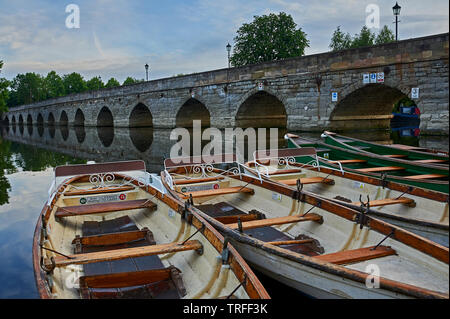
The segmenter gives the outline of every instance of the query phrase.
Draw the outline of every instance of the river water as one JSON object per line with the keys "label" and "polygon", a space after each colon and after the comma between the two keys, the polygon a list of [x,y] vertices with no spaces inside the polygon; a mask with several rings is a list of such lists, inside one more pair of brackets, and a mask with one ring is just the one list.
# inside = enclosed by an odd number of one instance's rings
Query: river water
{"label": "river water", "polygon": [[[85,163],[89,160],[104,162],[139,159],[145,161],[148,172],[159,173],[163,167],[163,158],[169,158],[172,146],[177,142],[170,140],[170,130],[160,130],[149,128],[128,129],[108,128],[64,128],[54,127],[18,126],[16,127],[1,127],[0,148],[0,281],[0,298],[38,298],[32,267],[31,252],[33,234],[36,221],[48,195],[47,191],[53,179],[53,168],[60,165]],[[438,149],[449,150],[448,137],[418,137],[416,131],[404,127],[404,130],[360,132],[348,135],[384,143],[400,143]],[[257,273],[273,298],[275,298],[298,293]],[[313,140],[321,138],[319,133],[296,133]],[[285,146],[281,131],[277,139],[280,148]]]}

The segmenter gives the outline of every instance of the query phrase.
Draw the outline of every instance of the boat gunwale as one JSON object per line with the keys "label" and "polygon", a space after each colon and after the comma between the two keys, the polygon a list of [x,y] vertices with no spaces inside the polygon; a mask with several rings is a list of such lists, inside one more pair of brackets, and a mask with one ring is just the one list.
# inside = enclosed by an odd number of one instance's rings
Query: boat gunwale
{"label": "boat gunwale", "polygon": [[[190,207],[190,209],[195,211],[215,227],[219,228],[226,235],[244,244],[259,248],[269,253],[294,261],[321,271],[323,271],[355,281],[364,283],[368,274],[360,271],[351,269],[338,265],[315,259],[306,255],[298,253],[276,246],[266,243],[260,240],[243,235],[204,213],[196,207]],[[404,230],[398,227],[366,215],[365,226],[384,235],[389,235],[393,229],[396,232],[390,237],[431,256],[447,264],[449,263],[448,248]],[[274,191],[292,198],[300,198],[301,195],[306,203],[314,206],[320,202],[322,208],[329,212],[353,222],[360,213],[347,207],[325,199],[313,197],[303,191],[300,193],[288,187],[266,180],[262,180],[246,175],[236,176],[229,174],[228,177],[245,182]],[[391,291],[400,293],[419,298],[440,298],[449,299],[449,294],[431,290],[416,286],[407,284],[382,277],[380,277],[380,288],[384,288]],[[437,255],[435,250],[431,250],[431,254],[423,251],[405,242],[405,238],[412,237],[424,242],[436,249],[445,256]],[[165,172],[161,172],[162,181],[172,196],[177,196],[176,192],[169,188],[165,181]],[[340,211],[329,211],[330,206]],[[398,237],[399,234],[404,236]]]}
{"label": "boat gunwale", "polygon": [[[63,192],[70,184],[87,177],[90,175],[78,175],[65,180],[58,186],[56,196],[54,196],[50,204],[46,203],[43,208],[36,224],[33,238],[32,255],[35,281],[38,292],[41,299],[52,299],[50,288],[45,279],[46,275],[40,265],[41,251],[39,244],[41,233],[42,218],[48,223],[52,209],[51,209]],[[241,284],[245,280],[243,287],[250,299],[269,299],[271,298],[262,284],[242,257],[232,245],[231,243],[227,242],[227,248],[229,252],[227,262],[231,268],[237,279]],[[225,240],[223,236],[203,218],[196,213],[191,211],[192,218],[189,222],[193,225],[216,250],[220,255],[224,249]],[[159,191],[148,185],[142,186],[139,182],[128,176],[116,173],[111,173],[116,176],[128,180],[137,187],[152,195],[183,216],[183,212],[186,208],[183,202],[167,194],[163,194]]]}

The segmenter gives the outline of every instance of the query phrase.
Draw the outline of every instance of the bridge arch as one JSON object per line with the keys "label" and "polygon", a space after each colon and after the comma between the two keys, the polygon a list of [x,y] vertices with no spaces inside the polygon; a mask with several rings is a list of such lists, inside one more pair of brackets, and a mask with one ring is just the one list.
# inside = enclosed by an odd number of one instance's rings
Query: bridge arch
{"label": "bridge arch", "polygon": [[129,116],[129,127],[152,127],[153,125],[153,118],[152,114],[150,110],[146,105],[142,103],[138,103],[132,110]]}
{"label": "bridge arch", "polygon": [[235,113],[235,126],[245,128],[249,127],[262,128],[276,127],[281,128],[287,128],[287,113],[285,105],[282,98],[281,98],[269,91],[265,90],[257,91],[259,90],[253,90],[245,95]]}
{"label": "bridge arch", "polygon": [[204,103],[195,98],[189,98],[179,109],[176,116],[176,127],[182,127],[189,128],[193,127],[193,120],[201,120],[201,127],[210,127],[211,122],[210,117],[210,113]]}
{"label": "bridge arch", "polygon": [[31,114],[28,114],[27,119],[26,125],[30,126],[33,125],[33,122]]}
{"label": "bridge arch", "polygon": [[39,136],[41,137],[43,136],[44,128],[44,119],[41,113],[39,113],[37,119],[37,127]]}
{"label": "bridge arch", "polygon": [[100,111],[97,117],[97,126],[100,127],[113,127],[114,125],[113,115],[111,111],[108,107],[104,106]]}
{"label": "bridge arch", "polygon": [[14,115],[13,114],[11,122],[12,126],[15,126],[16,124],[16,119]]}
{"label": "bridge arch", "polygon": [[408,96],[407,90],[383,84],[368,84],[358,87],[353,86],[343,92],[343,98],[339,101],[330,114],[330,128],[336,130],[346,130],[366,128],[389,128],[393,110],[395,103]]}
{"label": "bridge arch", "polygon": [[75,114],[74,125],[75,126],[84,126],[85,121],[85,117],[83,112],[78,108]]}
{"label": "bridge arch", "polygon": [[52,112],[50,112],[48,116],[47,122],[48,124],[48,126],[54,126],[55,124],[55,118]]}
{"label": "bridge arch", "polygon": [[66,111],[63,110],[61,113],[59,121],[59,125],[62,126],[68,126],[68,116],[66,112]]}

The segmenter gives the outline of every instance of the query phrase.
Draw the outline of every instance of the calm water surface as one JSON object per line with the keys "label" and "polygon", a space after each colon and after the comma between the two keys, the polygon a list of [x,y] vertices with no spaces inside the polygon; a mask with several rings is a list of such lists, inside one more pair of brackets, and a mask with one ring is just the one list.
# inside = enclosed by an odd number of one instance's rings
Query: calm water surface
{"label": "calm water surface", "polygon": [[[129,129],[99,128],[71,128],[22,126],[2,128],[0,142],[0,298],[38,298],[32,266],[31,253],[32,241],[35,224],[48,195],[47,191],[52,181],[54,167],[67,164],[80,164],[90,160],[100,162],[139,159],[144,160],[149,172],[156,173],[161,172],[163,159],[169,157],[171,147],[175,142],[170,140],[170,130],[158,130],[150,128]],[[360,132],[352,135],[361,138],[386,143],[399,143],[448,150],[448,137],[416,137],[414,130],[403,129],[390,132],[370,132],[364,135]],[[258,273],[257,274],[273,298],[294,294],[301,298],[306,297]],[[319,139],[320,134],[300,134],[311,139]],[[279,139],[280,147],[283,147],[283,140]]]}

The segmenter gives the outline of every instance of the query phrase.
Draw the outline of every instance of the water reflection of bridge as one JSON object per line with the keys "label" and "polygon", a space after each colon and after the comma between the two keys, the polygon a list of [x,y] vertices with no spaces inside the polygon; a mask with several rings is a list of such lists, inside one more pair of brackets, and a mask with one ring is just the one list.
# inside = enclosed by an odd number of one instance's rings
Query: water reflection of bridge
{"label": "water reflection of bridge", "polygon": [[101,127],[95,128],[87,127],[49,126],[37,125],[39,126],[15,125],[8,127],[2,127],[2,137],[8,140],[33,146],[76,157],[99,162],[139,159],[144,160],[149,171],[156,172],[160,172],[164,157],[169,157],[171,147],[175,142],[170,140],[170,130],[159,129],[159,130],[147,127],[126,129],[126,128]]}

